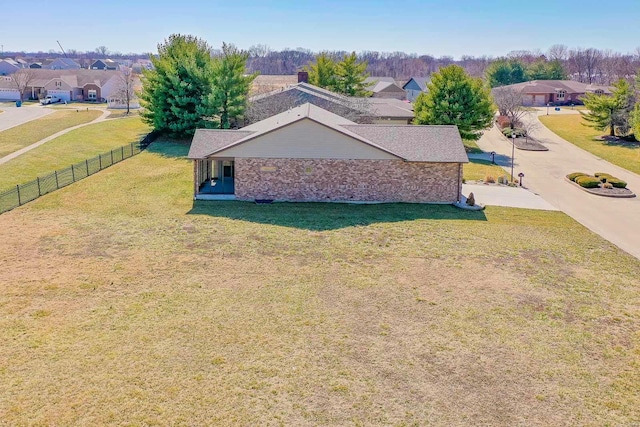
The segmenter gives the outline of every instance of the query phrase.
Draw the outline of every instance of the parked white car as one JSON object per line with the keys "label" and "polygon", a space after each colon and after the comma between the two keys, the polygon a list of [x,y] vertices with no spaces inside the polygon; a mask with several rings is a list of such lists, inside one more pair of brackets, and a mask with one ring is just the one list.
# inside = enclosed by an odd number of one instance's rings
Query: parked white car
{"label": "parked white car", "polygon": [[45,105],[61,102],[61,99],[58,97],[54,95],[48,95],[39,102],[43,105]]}

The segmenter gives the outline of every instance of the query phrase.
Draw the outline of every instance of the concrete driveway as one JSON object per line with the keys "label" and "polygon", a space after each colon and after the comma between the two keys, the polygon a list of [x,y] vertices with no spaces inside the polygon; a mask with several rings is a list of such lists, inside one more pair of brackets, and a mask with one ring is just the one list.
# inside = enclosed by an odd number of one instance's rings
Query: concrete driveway
{"label": "concrete driveway", "polygon": [[54,109],[45,108],[39,105],[32,105],[24,106],[19,108],[15,107],[15,104],[0,104],[0,110],[4,111],[0,115],[0,131],[2,131],[44,116],[53,113]]}
{"label": "concrete driveway", "polygon": [[559,210],[539,196],[523,188],[494,185],[474,184],[463,184],[462,188],[462,192],[465,197],[469,197],[469,193],[473,193],[476,201],[481,204],[485,205],[511,207],[519,208],[554,211]]}
{"label": "concrete driveway", "polygon": [[[552,205],[564,212],[588,228],[632,255],[640,259],[640,198],[618,199],[597,196],[587,193],[565,181],[565,176],[569,173],[577,171],[588,173],[607,172],[627,182],[629,189],[640,195],[640,176],[603,160],[577,147],[561,138],[541,124],[532,134],[550,149],[545,152],[536,152],[515,150],[515,175],[522,171],[525,175],[523,183]],[[495,127],[483,135],[478,144],[484,151],[496,151],[496,162],[509,169],[512,146]],[[538,121],[537,115],[533,114],[525,119]],[[537,114],[546,114],[546,109],[538,109]],[[569,109],[563,114],[577,114]]]}

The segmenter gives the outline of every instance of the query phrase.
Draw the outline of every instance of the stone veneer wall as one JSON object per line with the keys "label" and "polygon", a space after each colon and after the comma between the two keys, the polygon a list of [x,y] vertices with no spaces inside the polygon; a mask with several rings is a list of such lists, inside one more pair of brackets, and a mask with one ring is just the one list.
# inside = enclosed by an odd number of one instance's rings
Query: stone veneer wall
{"label": "stone veneer wall", "polygon": [[461,172],[459,163],[429,163],[407,162],[400,160],[350,160],[328,159],[287,159],[235,158],[235,195],[238,200],[270,199],[285,201],[362,201],[456,203],[461,185]]}

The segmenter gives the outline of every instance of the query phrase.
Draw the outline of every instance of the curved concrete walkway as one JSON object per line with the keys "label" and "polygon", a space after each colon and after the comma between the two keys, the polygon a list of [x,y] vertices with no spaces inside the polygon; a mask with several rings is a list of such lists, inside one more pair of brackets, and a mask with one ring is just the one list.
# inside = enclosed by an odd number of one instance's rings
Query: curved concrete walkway
{"label": "curved concrete walkway", "polygon": [[[588,228],[632,255],[640,259],[640,228],[638,224],[640,217],[640,197],[629,199],[616,199],[598,196],[587,193],[565,181],[565,176],[569,173],[577,171],[588,173],[607,172],[627,182],[631,190],[640,195],[640,176],[608,162],[592,154],[581,149],[558,136],[540,123],[538,127],[532,134],[550,149],[544,152],[536,152],[515,150],[515,175],[522,171],[525,175],[523,182],[531,189],[552,205],[561,210]],[[485,133],[478,143],[483,150],[497,152],[496,162],[506,169],[510,168],[512,146],[495,127]],[[538,121],[537,115],[546,114],[546,110],[542,109],[526,119]],[[575,110],[568,110],[563,114],[578,114]]]}
{"label": "curved concrete walkway", "polygon": [[0,131],[3,131],[53,113],[55,110],[43,107],[39,105],[25,105],[19,108],[9,104],[10,105],[0,105],[0,110],[4,111],[0,116]]}
{"label": "curved concrete walkway", "polygon": [[[96,109],[89,109],[92,110],[103,111],[102,115],[95,119],[90,122],[78,125],[65,129],[47,137],[41,140],[23,148],[12,153],[4,157],[0,158],[0,165],[1,165],[11,160],[52,140],[73,130],[103,121],[112,113],[108,110]],[[50,112],[56,111],[51,109],[46,109],[52,111]]]}

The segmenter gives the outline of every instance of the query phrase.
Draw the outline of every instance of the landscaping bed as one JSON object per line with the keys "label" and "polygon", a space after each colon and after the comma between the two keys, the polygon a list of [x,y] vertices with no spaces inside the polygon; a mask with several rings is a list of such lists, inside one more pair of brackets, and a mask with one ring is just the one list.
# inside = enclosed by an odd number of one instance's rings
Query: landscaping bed
{"label": "landscaping bed", "polygon": [[579,172],[575,172],[567,175],[565,178],[568,182],[589,193],[601,196],[619,198],[631,198],[636,196],[632,191],[626,188],[626,182],[623,181],[606,173],[595,173],[593,176]]}
{"label": "landscaping bed", "polygon": [[[511,143],[512,142],[514,143],[516,148],[520,150],[531,151],[548,151],[548,148],[541,143],[537,140],[531,137],[527,137],[525,131],[522,129],[517,128],[513,130],[516,132],[516,137],[513,141],[510,135],[512,130],[509,128],[505,128],[500,130],[502,135]],[[499,129],[501,127],[497,125]]]}

